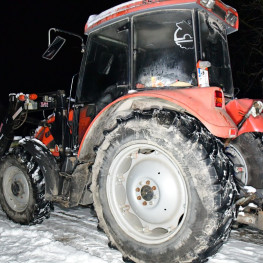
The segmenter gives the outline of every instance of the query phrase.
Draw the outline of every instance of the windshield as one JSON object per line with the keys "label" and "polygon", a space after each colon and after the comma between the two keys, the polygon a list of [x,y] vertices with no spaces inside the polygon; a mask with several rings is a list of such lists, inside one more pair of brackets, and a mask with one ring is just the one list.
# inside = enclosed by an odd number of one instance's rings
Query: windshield
{"label": "windshield", "polygon": [[226,30],[225,26],[212,18],[205,13],[200,13],[199,17],[200,19],[200,24],[201,46],[201,59],[204,61],[208,61],[211,63],[211,67],[209,69],[209,76],[210,86],[214,86],[221,87],[226,95],[233,96],[233,88],[231,68],[228,49],[227,37]]}
{"label": "windshield", "polygon": [[133,54],[134,58],[134,74],[135,84],[137,88],[139,88],[173,86],[189,86],[197,84],[195,76],[196,68],[192,14],[191,10],[172,10],[145,14],[134,17],[134,50]]}

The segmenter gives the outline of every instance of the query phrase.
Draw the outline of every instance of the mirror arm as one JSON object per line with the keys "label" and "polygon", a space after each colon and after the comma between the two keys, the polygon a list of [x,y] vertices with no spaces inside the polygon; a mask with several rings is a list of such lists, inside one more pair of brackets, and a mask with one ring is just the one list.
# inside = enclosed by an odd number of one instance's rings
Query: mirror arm
{"label": "mirror arm", "polygon": [[85,46],[83,38],[79,35],[71,32],[55,28],[50,28],[48,32],[48,46],[50,45],[51,41],[51,31],[58,32],[66,34],[77,37],[78,38],[81,40],[81,52],[84,53],[85,51]]}
{"label": "mirror arm", "polygon": [[56,29],[54,28],[50,28],[48,32],[48,48],[50,46],[51,42],[51,31],[57,32],[56,31]]}

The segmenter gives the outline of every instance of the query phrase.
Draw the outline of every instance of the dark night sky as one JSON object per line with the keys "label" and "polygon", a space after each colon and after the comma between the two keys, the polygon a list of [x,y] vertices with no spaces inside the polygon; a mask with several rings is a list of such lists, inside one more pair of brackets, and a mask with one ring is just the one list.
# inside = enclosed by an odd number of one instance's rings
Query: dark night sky
{"label": "dark night sky", "polygon": [[41,58],[43,53],[47,47],[48,39],[48,29],[52,27],[59,28],[77,33],[83,36],[85,24],[90,14],[95,14],[122,2],[121,0],[107,1],[73,0],[42,0],[38,1],[26,0],[21,1],[13,0],[6,0],[3,9],[3,3],[0,12],[0,68],[1,90],[0,102],[7,102],[9,92],[38,92],[43,90],[53,91],[51,90],[62,89],[69,90],[72,75],[79,71],[81,58],[80,47],[80,40],[66,36],[67,41],[62,50],[58,54],[53,61],[47,61]]}
{"label": "dark night sky", "polygon": [[[66,37],[68,41],[65,46],[52,62],[40,58],[47,47],[47,35],[48,29],[52,27],[59,28],[81,34],[83,34],[85,24],[90,14],[97,14],[117,4],[125,2],[121,0],[108,1],[106,0],[93,1],[89,0],[37,0],[25,0],[21,1],[15,0],[4,0],[0,9],[0,69],[1,89],[0,104],[8,101],[8,93],[13,92],[31,92],[50,91],[60,89],[69,90],[72,75],[78,72],[81,59],[79,40]],[[230,42],[238,40],[238,32],[236,38],[231,36]],[[229,0],[226,3],[239,2]]]}

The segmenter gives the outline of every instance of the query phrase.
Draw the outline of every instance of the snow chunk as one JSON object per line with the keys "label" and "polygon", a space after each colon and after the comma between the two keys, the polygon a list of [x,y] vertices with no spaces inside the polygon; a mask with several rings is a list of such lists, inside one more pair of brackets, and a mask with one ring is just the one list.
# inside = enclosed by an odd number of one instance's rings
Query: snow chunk
{"label": "snow chunk", "polygon": [[35,182],[39,180],[40,178],[39,171],[40,173],[40,167],[37,167],[37,168],[32,175],[32,177]]}
{"label": "snow chunk", "polygon": [[248,206],[252,208],[257,208],[258,206],[257,205],[253,203],[249,203]]}
{"label": "snow chunk", "polygon": [[248,193],[256,193],[256,189],[254,187],[250,186],[245,186],[244,188],[247,192]]}
{"label": "snow chunk", "polygon": [[24,138],[20,140],[19,139],[19,144],[22,145],[26,143],[26,139]]}
{"label": "snow chunk", "polygon": [[14,136],[14,141],[20,141],[22,138],[22,136]]}

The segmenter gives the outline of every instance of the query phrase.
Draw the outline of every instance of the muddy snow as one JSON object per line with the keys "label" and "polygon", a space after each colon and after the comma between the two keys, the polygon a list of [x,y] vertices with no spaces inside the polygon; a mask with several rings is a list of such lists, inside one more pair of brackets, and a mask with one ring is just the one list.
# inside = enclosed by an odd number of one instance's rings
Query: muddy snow
{"label": "muddy snow", "polygon": [[[23,226],[15,224],[6,218],[6,217],[0,208],[0,263],[19,263],[23,262],[30,263],[63,263],[81,263],[83,262],[96,263],[108,262],[117,263],[123,262],[121,254],[117,251],[108,247],[108,241],[105,235],[97,230],[97,219],[92,209],[86,208],[78,208],[67,210],[56,207],[54,211],[49,219],[44,221],[41,225],[31,226]],[[233,231],[229,240],[214,257],[209,259],[208,263],[256,263],[263,262],[263,231],[259,231],[248,228],[243,228]]]}

